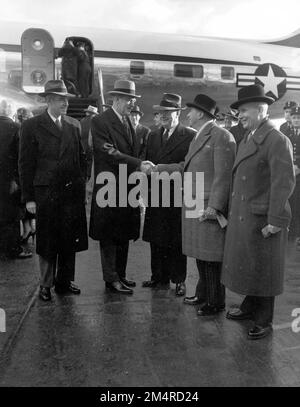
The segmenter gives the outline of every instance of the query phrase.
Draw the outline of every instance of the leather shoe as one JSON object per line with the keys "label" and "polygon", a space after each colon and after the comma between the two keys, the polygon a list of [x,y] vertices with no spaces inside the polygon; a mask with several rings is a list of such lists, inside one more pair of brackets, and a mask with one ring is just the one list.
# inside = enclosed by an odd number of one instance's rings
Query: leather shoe
{"label": "leather shoe", "polygon": [[226,317],[227,319],[238,320],[242,320],[253,319],[253,313],[249,312],[244,312],[239,308],[233,308],[227,312]]}
{"label": "leather shoe", "polygon": [[225,309],[225,305],[218,306],[208,305],[210,304],[206,304],[198,310],[197,313],[198,316],[208,316],[217,314]]}
{"label": "leather shoe", "polygon": [[185,295],[186,289],[185,283],[183,282],[179,283],[176,283],[175,294],[177,296],[181,296]]}
{"label": "leather shoe", "polygon": [[251,329],[249,330],[248,335],[248,339],[254,340],[263,338],[270,334],[272,331],[272,325],[270,324],[264,327],[256,325]]}
{"label": "leather shoe", "polygon": [[158,282],[153,280],[149,280],[142,282],[142,287],[153,288],[157,286],[158,284]]}
{"label": "leather shoe", "polygon": [[116,293],[125,294],[133,294],[133,290],[129,288],[124,285],[119,281],[115,281],[117,282],[108,283],[107,281],[105,284],[107,289],[112,292]]}
{"label": "leather shoe", "polygon": [[39,292],[39,298],[43,300],[44,301],[50,301],[51,299],[51,292],[49,287],[42,287],[41,285]]}
{"label": "leather shoe", "polygon": [[71,293],[77,295],[78,295],[82,292],[81,291],[74,283],[71,282],[67,285],[55,284],[55,292],[58,294],[62,294]]}
{"label": "leather shoe", "polygon": [[126,278],[120,278],[120,282],[128,287],[135,287],[136,285],[136,283],[135,282],[131,280],[127,280]]}
{"label": "leather shoe", "polygon": [[184,304],[191,305],[198,305],[206,301],[200,299],[196,296],[191,296],[193,297],[185,297],[183,301]]}

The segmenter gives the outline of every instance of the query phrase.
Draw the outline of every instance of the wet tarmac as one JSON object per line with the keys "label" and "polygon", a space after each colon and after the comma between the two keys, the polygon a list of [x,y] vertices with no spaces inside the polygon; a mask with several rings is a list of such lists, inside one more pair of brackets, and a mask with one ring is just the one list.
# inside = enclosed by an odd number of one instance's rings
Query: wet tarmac
{"label": "wet tarmac", "polygon": [[[144,386],[300,386],[300,334],[292,331],[293,309],[300,308],[300,254],[290,245],[287,263],[285,293],[277,299],[276,304],[273,335],[258,341],[248,341],[246,333],[252,322],[247,321],[237,322],[227,320],[224,313],[209,317],[197,317],[195,308],[182,304],[182,298],[175,297],[174,286],[169,290],[153,290],[141,287],[141,282],[150,277],[150,253],[148,244],[140,240],[130,246],[127,276],[136,280],[137,284],[133,296],[105,293],[97,242],[90,241],[89,251],[77,254],[77,272],[76,282],[82,290],[82,295],[53,296],[51,303],[43,303],[37,298],[38,272],[36,258],[21,261],[1,262],[0,307],[6,310],[7,328],[5,333],[0,333],[0,348],[2,355],[0,366],[0,386],[99,386],[103,387]],[[197,277],[194,260],[188,260],[187,294],[193,295]],[[227,306],[240,303],[240,296],[227,292]]]}

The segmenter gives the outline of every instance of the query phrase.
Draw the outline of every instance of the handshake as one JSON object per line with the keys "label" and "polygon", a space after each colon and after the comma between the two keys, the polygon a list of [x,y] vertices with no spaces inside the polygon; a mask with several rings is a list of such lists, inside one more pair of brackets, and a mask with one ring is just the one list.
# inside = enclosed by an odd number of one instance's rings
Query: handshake
{"label": "handshake", "polygon": [[149,175],[153,172],[156,171],[156,165],[150,161],[143,161],[140,166],[140,171],[141,171],[147,175]]}

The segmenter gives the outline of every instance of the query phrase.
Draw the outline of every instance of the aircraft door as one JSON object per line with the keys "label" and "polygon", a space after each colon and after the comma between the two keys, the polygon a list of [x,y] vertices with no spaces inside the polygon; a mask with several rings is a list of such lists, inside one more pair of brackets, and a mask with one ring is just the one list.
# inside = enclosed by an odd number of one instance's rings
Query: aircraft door
{"label": "aircraft door", "polygon": [[54,79],[55,72],[54,41],[49,32],[43,29],[31,28],[24,31],[21,38],[22,60],[22,87],[25,92],[30,93],[39,93],[44,91],[44,86],[47,81]]}

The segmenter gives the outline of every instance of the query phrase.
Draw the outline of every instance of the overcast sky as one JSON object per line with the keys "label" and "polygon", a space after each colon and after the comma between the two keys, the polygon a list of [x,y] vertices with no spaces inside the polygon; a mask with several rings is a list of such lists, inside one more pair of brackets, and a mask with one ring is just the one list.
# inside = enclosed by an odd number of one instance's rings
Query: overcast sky
{"label": "overcast sky", "polygon": [[276,38],[287,35],[300,28],[300,0],[294,0],[163,0],[35,0],[0,0],[1,11],[0,20],[11,21],[19,21],[37,24],[52,24],[76,26],[128,29],[132,30],[201,35],[241,38]]}

